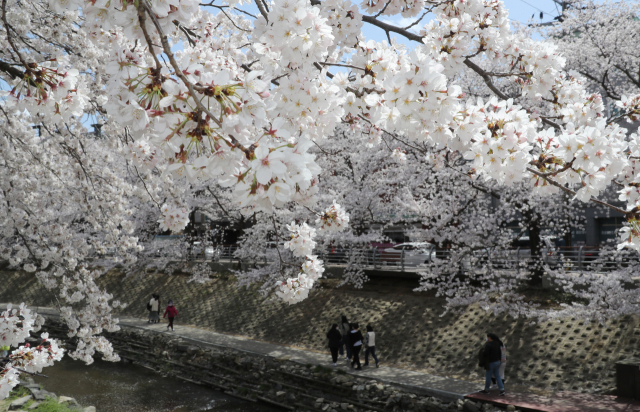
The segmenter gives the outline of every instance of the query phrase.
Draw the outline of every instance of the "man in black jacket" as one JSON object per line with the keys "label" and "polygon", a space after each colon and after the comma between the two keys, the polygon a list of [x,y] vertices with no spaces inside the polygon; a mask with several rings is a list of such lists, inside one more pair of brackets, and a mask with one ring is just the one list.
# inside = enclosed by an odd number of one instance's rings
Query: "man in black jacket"
{"label": "man in black jacket", "polygon": [[357,364],[357,371],[362,369],[359,357],[360,350],[362,349],[363,339],[363,335],[359,330],[359,326],[356,322],[352,324],[352,329],[348,336],[348,341],[351,348],[351,352],[353,357],[351,364],[352,368]]}
{"label": "man in black jacket", "polygon": [[484,359],[485,375],[486,380],[485,384],[485,388],[481,393],[489,394],[492,374],[494,376],[498,384],[500,391],[500,396],[504,396],[505,392],[504,385],[500,377],[499,370],[501,362],[501,349],[502,343],[498,337],[494,333],[489,333],[487,336],[487,342],[485,345],[483,355]]}
{"label": "man in black jacket", "polygon": [[329,341],[328,345],[330,349],[332,357],[333,362],[333,366],[337,366],[338,351],[342,340],[342,336],[340,332],[339,332],[337,328],[338,324],[333,324],[330,330],[326,335]]}

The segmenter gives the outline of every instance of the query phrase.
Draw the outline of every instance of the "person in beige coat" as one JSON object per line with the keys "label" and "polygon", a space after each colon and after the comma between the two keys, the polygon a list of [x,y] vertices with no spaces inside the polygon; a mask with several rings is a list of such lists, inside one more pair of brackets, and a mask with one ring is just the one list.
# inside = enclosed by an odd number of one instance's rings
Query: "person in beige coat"
{"label": "person in beige coat", "polygon": [[369,362],[369,355],[371,354],[376,364],[376,368],[380,367],[379,366],[379,361],[376,355],[375,348],[376,343],[375,342],[375,333],[372,326],[370,324],[366,326],[367,332],[364,338],[365,352],[365,361],[364,366],[368,366]]}
{"label": "person in beige coat", "polygon": [[155,294],[153,294],[151,300],[150,300],[148,305],[149,311],[149,322],[147,323],[155,323],[159,322],[159,296]]}

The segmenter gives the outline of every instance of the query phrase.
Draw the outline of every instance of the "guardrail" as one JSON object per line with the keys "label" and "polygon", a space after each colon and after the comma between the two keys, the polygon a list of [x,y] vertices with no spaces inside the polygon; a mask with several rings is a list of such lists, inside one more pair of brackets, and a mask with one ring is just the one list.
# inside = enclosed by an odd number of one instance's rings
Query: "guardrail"
{"label": "guardrail", "polygon": [[[411,272],[430,264],[443,265],[451,265],[454,257],[449,250],[433,249],[425,251],[416,251],[402,250],[391,252],[374,247],[364,248],[332,246],[313,250],[326,266],[345,267],[351,264],[356,264],[363,269],[392,271]],[[581,246],[579,247],[564,247],[552,249],[544,248],[542,252],[544,263],[555,269],[560,268],[570,271],[609,271],[640,264],[640,254],[634,251],[600,249],[592,247]],[[488,248],[477,250],[464,256],[455,255],[458,264],[454,265],[459,271],[467,271],[489,266],[495,269],[524,270],[535,263],[530,250],[525,248],[494,250]],[[207,261],[225,263],[267,264],[278,261],[278,253],[275,248],[265,249],[262,255],[248,261],[242,261],[236,255],[239,246],[235,245],[219,245],[200,250],[191,250],[189,260]]]}

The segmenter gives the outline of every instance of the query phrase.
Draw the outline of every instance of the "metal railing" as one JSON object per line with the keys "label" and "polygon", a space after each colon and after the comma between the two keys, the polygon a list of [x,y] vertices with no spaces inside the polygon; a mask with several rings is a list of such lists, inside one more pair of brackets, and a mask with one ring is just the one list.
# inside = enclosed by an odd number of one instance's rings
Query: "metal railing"
{"label": "metal railing", "polygon": [[[521,248],[496,250],[489,248],[476,250],[463,256],[452,254],[449,250],[431,249],[426,251],[404,250],[391,251],[375,247],[330,246],[313,250],[327,267],[345,267],[353,265],[369,270],[412,272],[431,264],[440,265],[448,265],[460,271],[469,271],[488,267],[499,269],[521,271],[533,266],[537,260],[532,258],[530,249]],[[553,269],[563,268],[568,271],[611,271],[640,264],[640,253],[628,250],[614,250],[583,246],[576,247],[542,248],[542,259],[544,263]],[[278,262],[278,254],[275,247],[265,249],[263,253],[245,262],[237,256],[238,244],[211,246],[192,251],[186,260],[206,261],[232,264],[237,263],[245,263],[251,266]],[[177,260],[185,260],[183,256]]]}

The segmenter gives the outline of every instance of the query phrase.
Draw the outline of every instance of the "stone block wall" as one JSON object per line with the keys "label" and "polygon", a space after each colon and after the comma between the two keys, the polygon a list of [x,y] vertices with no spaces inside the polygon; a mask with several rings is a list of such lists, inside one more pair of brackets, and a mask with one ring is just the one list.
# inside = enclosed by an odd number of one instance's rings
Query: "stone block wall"
{"label": "stone block wall", "polygon": [[[593,393],[611,393],[615,387],[615,364],[618,360],[640,355],[640,317],[626,317],[603,326],[575,320],[531,324],[528,320],[492,316],[477,307],[471,307],[459,314],[441,316],[443,301],[429,294],[411,292],[411,288],[401,288],[393,281],[357,290],[345,287],[336,289],[331,281],[325,281],[322,288],[312,291],[308,299],[296,305],[267,301],[253,288],[238,288],[231,277],[221,276],[206,284],[188,283],[186,277],[158,274],[127,278],[115,271],[105,275],[99,282],[117,299],[129,305],[121,313],[131,316],[146,317],[146,305],[152,292],[160,294],[164,306],[169,298],[173,299],[180,314],[175,323],[189,324],[223,333],[245,336],[253,339],[317,351],[327,351],[325,334],[332,323],[338,323],[341,313],[363,326],[372,323],[376,331],[376,350],[382,364],[426,372],[432,374],[480,382],[480,371],[477,367],[477,353],[489,331],[498,334],[508,346],[509,356],[506,371],[508,386],[513,391],[544,393],[560,390],[583,391]],[[0,302],[25,303],[51,306],[52,297],[30,273],[0,272]]]}

